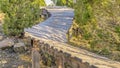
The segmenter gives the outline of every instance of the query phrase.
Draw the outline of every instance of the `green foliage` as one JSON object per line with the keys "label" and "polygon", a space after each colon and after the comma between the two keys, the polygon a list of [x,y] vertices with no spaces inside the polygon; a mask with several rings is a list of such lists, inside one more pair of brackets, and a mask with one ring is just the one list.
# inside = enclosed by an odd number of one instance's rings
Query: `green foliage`
{"label": "green foliage", "polygon": [[115,30],[118,34],[120,38],[120,26],[116,26]]}
{"label": "green foliage", "polygon": [[[77,0],[77,4],[76,2],[74,9],[75,7],[75,24],[77,24],[77,26],[73,26],[74,30],[76,27],[79,28],[80,28],[80,32],[77,35],[79,36],[74,36],[69,40],[72,40],[73,43],[76,44],[76,41],[79,46],[81,45],[81,47],[85,47],[90,50],[91,50],[100,54],[106,55],[110,55],[113,51],[117,51],[120,52],[119,50],[120,50],[120,20],[120,9],[119,4],[120,6],[120,0],[113,0],[115,1],[111,0]],[[75,33],[73,30],[73,34]],[[73,39],[78,39],[76,40]],[[86,44],[88,45],[85,45]]]}
{"label": "green foliage", "polygon": [[24,28],[29,27],[35,24],[40,21],[40,16],[39,18],[40,11],[39,6],[40,8],[40,5],[38,1],[41,1],[39,0],[3,0],[1,1],[0,2],[0,7],[2,12],[5,13],[5,17],[4,21],[3,28],[5,34],[11,36],[19,36],[24,30]]}
{"label": "green foliage", "polygon": [[90,0],[78,0],[78,1],[75,7],[75,16],[76,22],[77,22],[81,25],[85,25],[87,23],[92,19],[93,15],[91,2],[88,1]]}
{"label": "green foliage", "polygon": [[57,0],[57,5],[60,6],[64,6],[73,7],[73,0]]}
{"label": "green foliage", "polygon": [[39,4],[39,6],[46,6],[45,1],[43,0],[34,0],[36,1],[32,0],[35,2],[32,3],[37,4]]}
{"label": "green foliage", "polygon": [[93,40],[95,41],[89,42],[90,46],[90,49],[94,51],[96,46],[96,44],[98,40]]}
{"label": "green foliage", "polygon": [[108,48],[103,48],[100,53],[100,54],[105,55],[109,55],[110,54],[110,50],[106,49]]}
{"label": "green foliage", "polygon": [[85,33],[83,36],[85,40],[89,40],[92,36],[90,33]]}

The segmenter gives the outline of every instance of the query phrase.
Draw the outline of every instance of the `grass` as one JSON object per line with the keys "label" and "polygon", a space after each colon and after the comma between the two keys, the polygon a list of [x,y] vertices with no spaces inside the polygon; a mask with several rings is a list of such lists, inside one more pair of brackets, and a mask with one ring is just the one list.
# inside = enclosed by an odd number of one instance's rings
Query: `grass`
{"label": "grass", "polygon": [[[105,30],[101,29],[103,28],[99,29],[95,29],[96,31],[96,32],[90,35],[89,34],[85,35],[81,35],[81,34],[80,32],[76,38],[73,28],[75,29],[79,27],[73,20],[73,24],[69,30],[69,37],[70,35],[69,41],[68,43],[74,46],[82,48],[95,53],[109,58],[113,60],[120,61],[120,50],[119,37],[120,39],[119,34],[119,29],[118,27],[116,32],[116,27],[112,26],[112,28],[108,30],[109,29]],[[104,27],[109,28],[110,26],[109,27],[106,23],[106,25],[104,25]],[[113,29],[115,30],[112,30]]]}

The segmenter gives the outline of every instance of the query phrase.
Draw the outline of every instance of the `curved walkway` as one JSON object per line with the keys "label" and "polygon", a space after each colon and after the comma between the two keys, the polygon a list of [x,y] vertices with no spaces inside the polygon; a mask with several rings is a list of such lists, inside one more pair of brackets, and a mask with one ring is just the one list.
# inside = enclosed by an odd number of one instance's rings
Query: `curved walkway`
{"label": "curved walkway", "polygon": [[64,8],[54,8],[56,9],[50,8],[52,9],[48,9],[49,11],[52,15],[50,18],[43,22],[34,26],[31,28],[25,29],[25,36],[29,36],[37,39],[45,41],[47,43],[48,43],[55,48],[59,49],[57,50],[63,50],[61,51],[66,52],[70,54],[74,57],[74,56],[79,58],[82,59],[83,62],[87,62],[91,65],[97,66],[99,68],[120,68],[120,62],[113,61],[104,57],[99,56],[95,54],[79,48],[74,47],[65,43],[67,41],[66,36],[66,34],[68,30],[72,23],[72,21],[74,14],[72,9]]}
{"label": "curved walkway", "polygon": [[32,28],[25,29],[25,32],[28,32],[35,36],[36,36],[43,39],[47,39],[55,41],[63,42],[67,42],[66,35],[67,32],[72,23],[73,18],[74,14],[72,9],[62,9],[64,8],[60,9],[56,8],[57,9],[48,9],[52,16],[45,21],[32,27]]}

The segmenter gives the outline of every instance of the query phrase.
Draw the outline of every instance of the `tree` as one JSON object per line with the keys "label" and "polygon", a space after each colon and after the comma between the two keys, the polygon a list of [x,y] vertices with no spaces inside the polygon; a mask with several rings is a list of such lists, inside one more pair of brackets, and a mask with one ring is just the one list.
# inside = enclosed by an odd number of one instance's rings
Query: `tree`
{"label": "tree", "polygon": [[20,36],[23,31],[24,33],[24,28],[30,27],[31,26],[35,24],[40,21],[40,16],[39,18],[40,10],[39,8],[40,6],[39,2],[36,2],[41,0],[3,0],[1,1],[0,2],[0,8],[3,13],[5,13],[5,17],[3,26],[3,30],[6,35],[11,36]]}
{"label": "tree", "polygon": [[73,0],[57,0],[57,1],[56,5],[60,6],[64,6],[73,7]]}
{"label": "tree", "polygon": [[34,3],[39,4],[41,6],[46,6],[45,1],[43,0],[34,0]]}

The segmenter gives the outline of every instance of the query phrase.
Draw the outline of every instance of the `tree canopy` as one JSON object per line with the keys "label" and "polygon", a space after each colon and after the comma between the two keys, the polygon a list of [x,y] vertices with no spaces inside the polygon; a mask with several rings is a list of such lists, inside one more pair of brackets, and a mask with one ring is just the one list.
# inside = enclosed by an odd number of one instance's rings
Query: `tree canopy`
{"label": "tree canopy", "polygon": [[56,5],[59,6],[64,6],[73,7],[73,0],[53,0],[51,1],[56,2]]}

